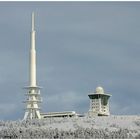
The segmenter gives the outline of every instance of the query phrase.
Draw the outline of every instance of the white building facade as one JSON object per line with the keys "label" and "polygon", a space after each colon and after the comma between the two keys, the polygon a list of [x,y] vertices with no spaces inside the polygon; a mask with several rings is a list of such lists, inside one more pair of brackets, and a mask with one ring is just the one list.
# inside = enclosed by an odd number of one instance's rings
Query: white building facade
{"label": "white building facade", "polygon": [[88,95],[90,99],[90,108],[88,114],[88,115],[92,117],[93,116],[108,116],[110,115],[109,106],[109,99],[111,95],[110,94],[106,94],[104,93],[104,89],[101,87],[97,87],[95,93],[92,93]]}

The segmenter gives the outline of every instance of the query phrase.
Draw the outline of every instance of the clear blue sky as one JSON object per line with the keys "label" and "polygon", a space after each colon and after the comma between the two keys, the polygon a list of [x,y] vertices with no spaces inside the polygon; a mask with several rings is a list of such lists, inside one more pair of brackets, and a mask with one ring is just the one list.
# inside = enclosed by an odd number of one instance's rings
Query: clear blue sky
{"label": "clear blue sky", "polygon": [[111,114],[140,114],[140,32],[140,2],[0,2],[0,113],[0,118],[5,120],[10,119],[14,120],[23,118],[25,105],[22,102],[25,98],[26,91],[21,88],[28,85],[29,57],[31,22],[31,11],[35,12],[36,41],[37,59],[37,71],[38,85],[44,87],[41,91],[41,95],[43,99],[43,103],[41,104],[42,112],[74,110],[79,113],[86,113],[89,109],[89,102],[88,93],[94,92],[97,86],[102,86],[106,93],[112,94],[110,101],[110,106]]}

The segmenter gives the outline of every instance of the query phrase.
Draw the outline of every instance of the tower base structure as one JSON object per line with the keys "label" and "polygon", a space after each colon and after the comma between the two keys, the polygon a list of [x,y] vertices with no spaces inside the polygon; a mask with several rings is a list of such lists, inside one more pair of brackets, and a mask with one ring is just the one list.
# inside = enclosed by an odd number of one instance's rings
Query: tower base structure
{"label": "tower base structure", "polygon": [[42,102],[42,100],[40,96],[40,87],[36,87],[38,86],[34,87],[25,87],[25,88],[27,91],[26,95],[27,97],[26,101],[24,101],[27,105],[25,110],[24,120],[31,119],[41,119],[40,110],[39,106],[38,104]]}

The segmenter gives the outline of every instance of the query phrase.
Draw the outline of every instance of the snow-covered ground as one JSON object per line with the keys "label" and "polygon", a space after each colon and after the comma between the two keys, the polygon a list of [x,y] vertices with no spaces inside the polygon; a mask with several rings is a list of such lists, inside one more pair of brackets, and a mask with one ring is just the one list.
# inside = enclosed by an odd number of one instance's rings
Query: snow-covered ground
{"label": "snow-covered ground", "polygon": [[79,126],[83,128],[92,128],[90,127],[97,129],[103,129],[108,128],[110,130],[116,130],[120,128],[125,129],[133,130],[137,130],[140,129],[140,116],[105,116],[99,117],[97,116],[93,118],[86,117],[76,118],[49,118],[45,120],[43,120],[47,122],[47,126],[44,127],[55,129],[53,128],[57,128],[63,130],[75,130]]}
{"label": "snow-covered ground", "polygon": [[107,128],[111,130],[120,128],[125,129],[133,130],[138,129],[140,128],[140,126],[139,126],[135,123],[138,122],[140,123],[140,116],[111,116],[107,117],[108,116],[104,117],[95,117],[94,122],[95,120],[95,125],[93,125],[93,127],[99,129],[103,129]]}
{"label": "snow-covered ground", "polygon": [[99,117],[97,116],[93,118],[86,117],[74,118],[49,118],[41,120],[21,121],[9,121],[3,122],[5,121],[0,121],[0,138],[140,138],[140,116],[106,116]]}

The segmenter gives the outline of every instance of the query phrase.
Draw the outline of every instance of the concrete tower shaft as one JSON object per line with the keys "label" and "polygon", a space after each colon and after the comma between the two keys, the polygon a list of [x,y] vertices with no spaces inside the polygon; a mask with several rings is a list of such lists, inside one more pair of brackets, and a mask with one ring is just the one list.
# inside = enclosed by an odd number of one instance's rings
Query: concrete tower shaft
{"label": "concrete tower shaft", "polygon": [[30,80],[29,78],[30,84],[31,87],[36,87],[37,86],[36,83],[36,57],[35,42],[35,31],[34,27],[36,27],[34,25],[35,21],[34,17],[34,13],[32,13],[32,24],[31,39],[31,43],[30,58],[30,78],[29,76]]}

